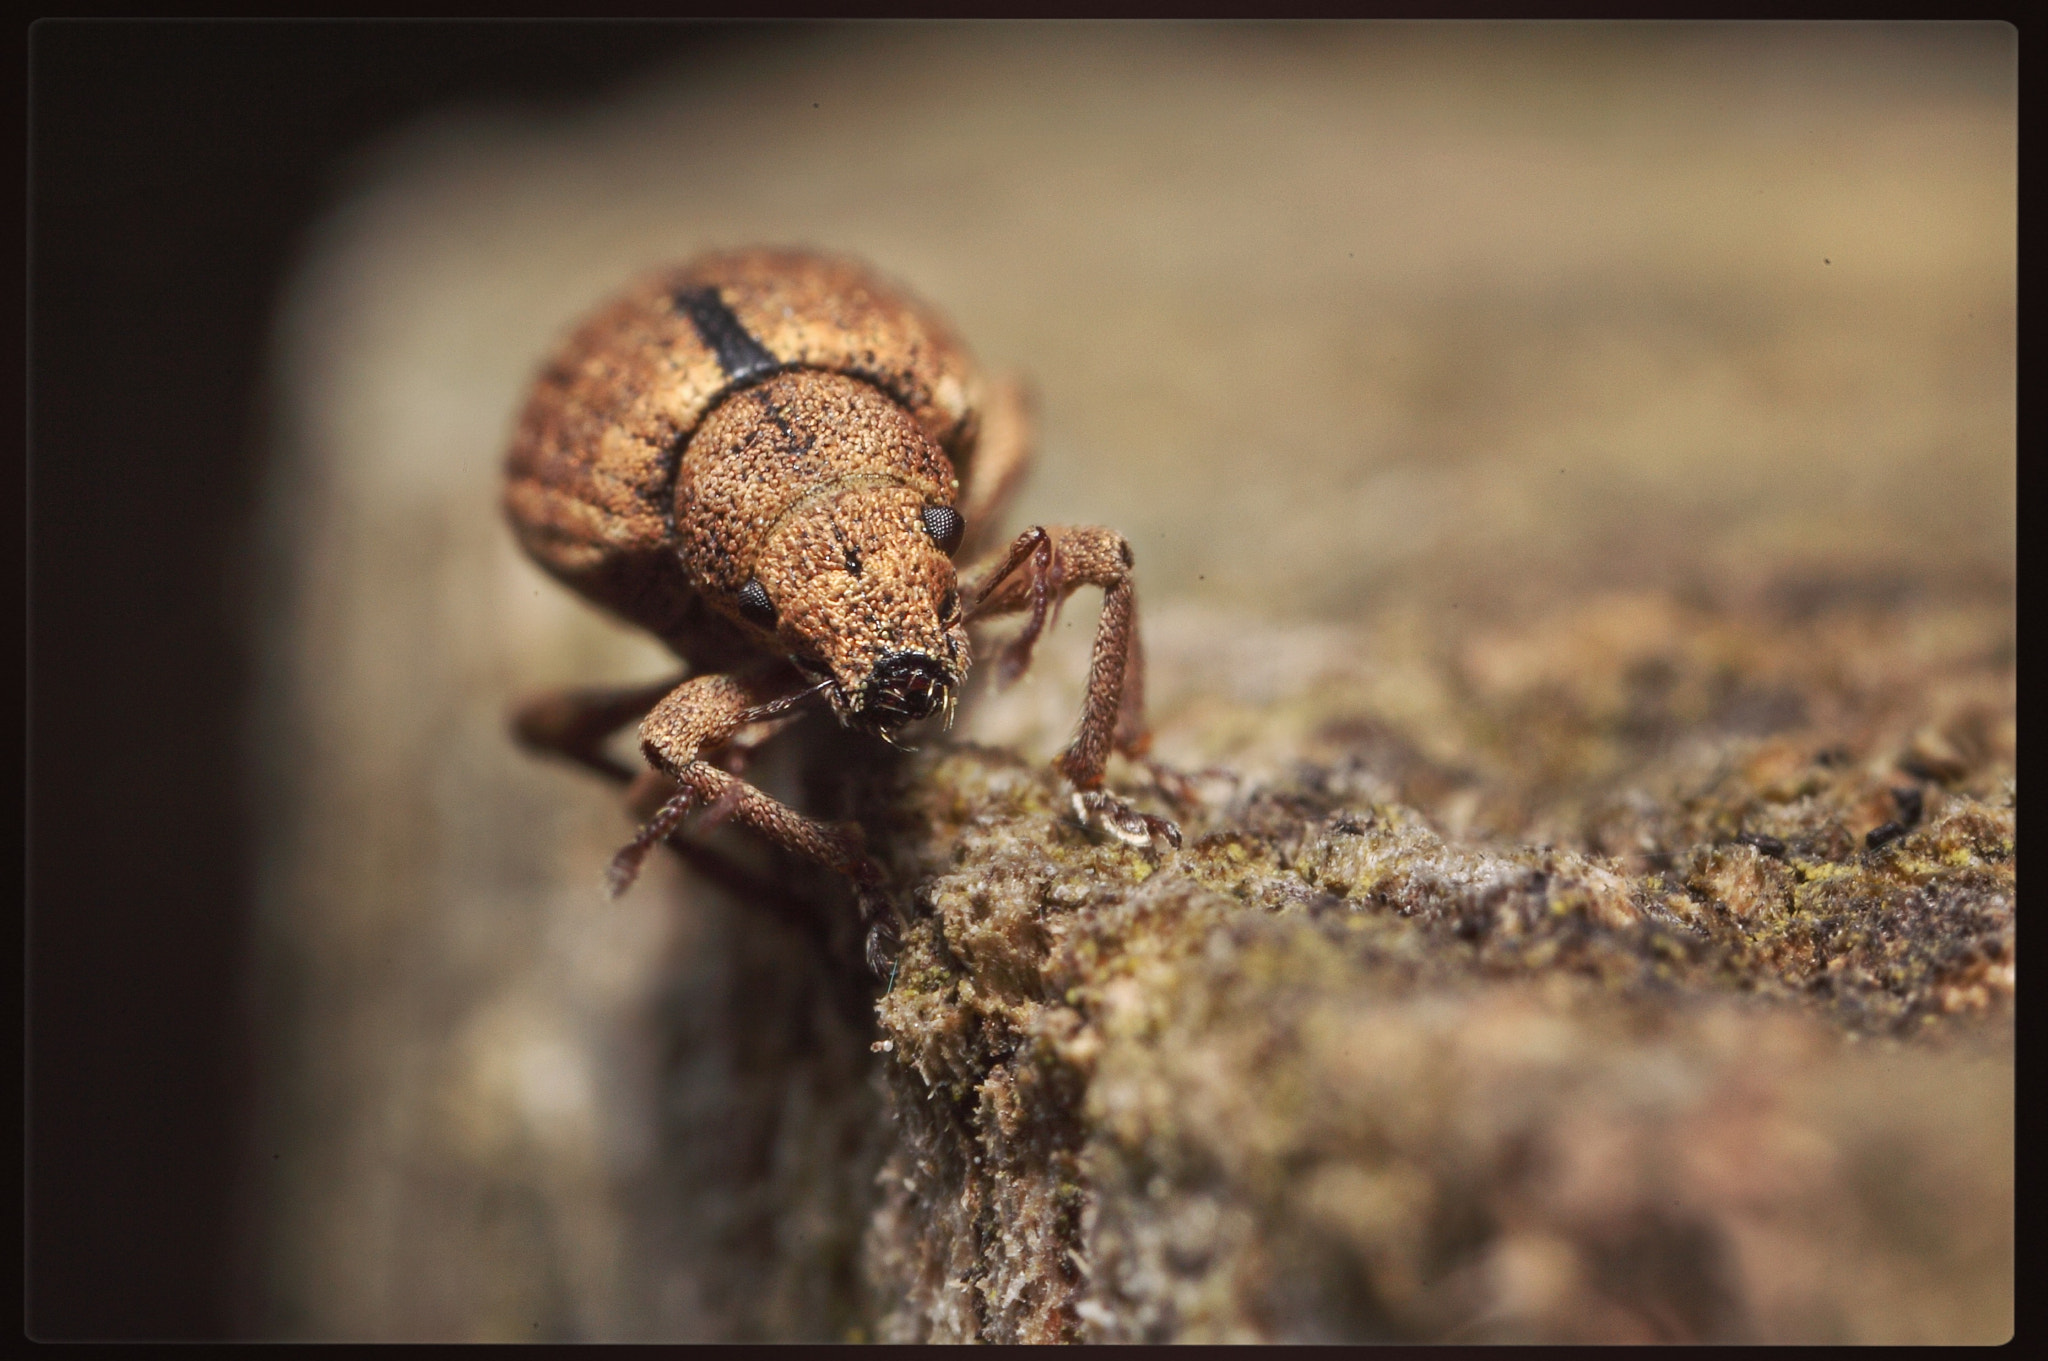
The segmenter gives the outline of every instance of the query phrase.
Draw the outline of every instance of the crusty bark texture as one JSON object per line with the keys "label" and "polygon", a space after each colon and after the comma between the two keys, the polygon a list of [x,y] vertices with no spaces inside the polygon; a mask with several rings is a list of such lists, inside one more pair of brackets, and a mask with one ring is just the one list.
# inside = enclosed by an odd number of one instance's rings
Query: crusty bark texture
{"label": "crusty bark texture", "polygon": [[[1127,1341],[1996,1339],[2009,1326],[2011,1099],[2007,1043],[2014,983],[2012,725],[1998,668],[1965,655],[1915,663],[1867,613],[1735,624],[1726,614],[1610,604],[1638,624],[1641,655],[1692,659],[1605,696],[1613,672],[1584,641],[1609,620],[1556,618],[1547,691],[1474,700],[1448,729],[1404,733],[1324,692],[1280,721],[1310,734],[1292,771],[1248,781],[1220,767],[1181,805],[1128,784],[1140,804],[1180,815],[1187,849],[1165,857],[1084,836],[1054,778],[1003,750],[934,753],[904,776],[892,850],[918,867],[925,905],[878,1012],[895,1143],[864,1249],[878,1339]],[[1832,719],[1750,734],[1760,695],[1795,696]],[[1833,681],[1856,659],[1892,669],[1875,694]],[[1735,648],[1757,668],[1732,687],[1714,669]],[[1669,724],[1697,704],[1682,753],[1665,751]],[[1445,834],[1444,810],[1475,819],[1462,837]],[[1463,759],[1421,756],[1457,733]]]}

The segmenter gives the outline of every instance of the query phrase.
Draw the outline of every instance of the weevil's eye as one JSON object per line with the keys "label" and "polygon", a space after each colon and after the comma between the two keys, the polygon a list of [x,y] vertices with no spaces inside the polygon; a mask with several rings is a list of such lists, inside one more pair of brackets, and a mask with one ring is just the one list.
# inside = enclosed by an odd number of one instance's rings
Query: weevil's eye
{"label": "weevil's eye", "polygon": [[939,608],[939,616],[942,623],[951,624],[957,618],[959,611],[959,602],[957,590],[949,587],[942,598]]}
{"label": "weevil's eye", "polygon": [[777,621],[777,610],[759,579],[751,579],[738,593],[737,602],[741,615],[748,621],[764,629],[773,629]]}
{"label": "weevil's eye", "polygon": [[958,548],[966,528],[964,519],[954,508],[946,506],[929,506],[922,511],[921,516],[925,530],[940,548],[949,556]]}

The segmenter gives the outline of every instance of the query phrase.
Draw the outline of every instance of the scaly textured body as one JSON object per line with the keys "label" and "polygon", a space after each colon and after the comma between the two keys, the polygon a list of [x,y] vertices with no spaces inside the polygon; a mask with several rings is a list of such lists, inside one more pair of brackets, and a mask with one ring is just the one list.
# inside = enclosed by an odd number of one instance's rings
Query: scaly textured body
{"label": "scaly textured body", "polygon": [[631,775],[600,750],[607,735],[640,717],[642,748],[667,800],[615,865],[614,885],[627,883],[647,848],[706,805],[872,888],[881,881],[854,825],[818,823],[748,786],[718,762],[742,737],[821,694],[844,723],[885,736],[951,705],[972,661],[966,624],[976,617],[1028,611],[1030,621],[1004,661],[1013,674],[1062,598],[1084,584],[1106,592],[1079,735],[1056,762],[1075,786],[1079,811],[1128,841],[1178,840],[1172,824],[1137,813],[1100,790],[1108,750],[1143,751],[1141,671],[1127,543],[1108,529],[1033,527],[969,587],[957,585],[952,557],[990,526],[1028,460],[1028,425],[1015,387],[986,384],[941,319],[854,263],[805,253],[753,251],[711,256],[643,280],[576,330],[536,380],[508,454],[506,508],[523,546],[549,572],[591,600],[662,637],[693,674],[662,686],[547,696],[522,708],[515,725],[523,739],[621,779]]}

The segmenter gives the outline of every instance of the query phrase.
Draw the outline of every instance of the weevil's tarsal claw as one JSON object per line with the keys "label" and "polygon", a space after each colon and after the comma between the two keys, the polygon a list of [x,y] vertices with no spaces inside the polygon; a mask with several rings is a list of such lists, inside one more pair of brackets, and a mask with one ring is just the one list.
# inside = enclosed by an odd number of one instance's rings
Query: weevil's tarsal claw
{"label": "weevil's tarsal claw", "polygon": [[879,868],[865,861],[862,871],[855,874],[855,897],[860,920],[867,924],[865,943],[866,962],[877,977],[890,976],[893,972],[901,940],[910,925],[897,896],[887,891]]}
{"label": "weevil's tarsal claw", "polygon": [[878,978],[887,977],[891,974],[900,942],[894,917],[884,912],[869,925],[865,942],[865,960],[872,973]]}
{"label": "weevil's tarsal claw", "polygon": [[1143,813],[1122,800],[1098,790],[1074,792],[1073,803],[1077,815],[1084,826],[1099,827],[1126,844],[1149,850],[1159,850],[1162,844],[1177,850],[1183,841],[1178,826],[1170,820]]}

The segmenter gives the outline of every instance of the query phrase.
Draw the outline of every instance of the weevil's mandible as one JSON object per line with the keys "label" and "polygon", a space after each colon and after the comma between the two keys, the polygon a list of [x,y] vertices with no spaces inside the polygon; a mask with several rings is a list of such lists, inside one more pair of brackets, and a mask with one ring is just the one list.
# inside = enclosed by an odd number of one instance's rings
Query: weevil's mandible
{"label": "weevil's mandible", "polygon": [[1056,760],[1084,817],[1131,843],[1180,842],[1174,824],[1136,811],[1101,788],[1109,751],[1143,754],[1142,677],[1128,543],[1114,531],[1092,527],[1031,527],[963,585],[952,560],[980,548],[1029,460],[1029,421],[1015,385],[985,382],[940,318],[854,262],[802,252],[750,251],[709,256],[642,280],[578,328],[546,365],[529,395],[508,455],[505,506],[522,545],[544,569],[595,603],[659,636],[685,664],[685,674],[661,685],[550,694],[522,706],[513,724],[521,740],[625,782],[635,777],[602,749],[609,735],[638,718],[641,748],[666,801],[612,864],[613,891],[629,884],[648,850],[702,808],[853,878],[867,903],[883,881],[856,826],[802,815],[737,777],[738,758],[813,700],[825,700],[843,724],[883,737],[952,707],[971,663],[968,624],[1020,612],[1028,622],[998,660],[999,678],[1014,677],[1065,596],[1086,585],[1105,592],[1078,734]]}

